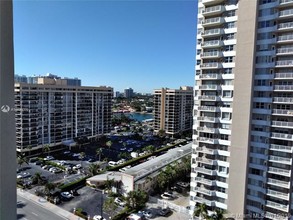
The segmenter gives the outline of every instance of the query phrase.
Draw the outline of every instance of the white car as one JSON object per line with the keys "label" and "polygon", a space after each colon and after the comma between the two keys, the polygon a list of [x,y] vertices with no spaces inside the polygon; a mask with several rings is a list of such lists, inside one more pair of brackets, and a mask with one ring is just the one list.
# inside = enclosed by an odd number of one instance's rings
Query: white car
{"label": "white car", "polygon": [[46,161],[50,161],[56,159],[52,156],[48,156],[43,159]]}
{"label": "white car", "polygon": [[67,162],[63,160],[62,160],[58,162],[57,161],[57,165],[62,165],[60,166],[66,165]]}
{"label": "white car", "polygon": [[93,218],[93,220],[107,220],[105,218],[100,215],[95,215]]}
{"label": "white car", "polygon": [[177,185],[182,187],[185,188],[189,187],[189,183],[181,182],[177,182]]}
{"label": "white car", "polygon": [[27,172],[22,172],[24,173],[21,173],[17,175],[17,179],[19,179],[31,177],[31,174]]}
{"label": "white car", "polygon": [[173,197],[171,194],[167,193],[163,193],[162,195],[161,193],[161,197],[164,199],[170,200],[174,198]]}
{"label": "white car", "polygon": [[127,204],[121,200],[122,199],[116,198],[115,198],[114,202],[118,205],[123,207]]}
{"label": "white car", "polygon": [[72,167],[74,168],[72,169],[77,170],[82,168],[82,165],[80,164],[76,164],[76,165]]}
{"label": "white car", "polygon": [[69,199],[73,198],[73,195],[71,193],[67,192],[61,192],[61,196],[65,198]]}

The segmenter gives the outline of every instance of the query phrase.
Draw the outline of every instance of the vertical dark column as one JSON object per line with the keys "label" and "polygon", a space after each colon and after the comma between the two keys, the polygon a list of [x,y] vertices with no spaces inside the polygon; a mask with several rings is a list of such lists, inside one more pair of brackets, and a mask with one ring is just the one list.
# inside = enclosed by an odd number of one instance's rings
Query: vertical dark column
{"label": "vertical dark column", "polygon": [[0,182],[0,220],[11,220],[16,219],[16,149],[15,126],[14,101],[14,64],[13,41],[13,23],[12,0],[1,0],[0,3],[0,109]]}

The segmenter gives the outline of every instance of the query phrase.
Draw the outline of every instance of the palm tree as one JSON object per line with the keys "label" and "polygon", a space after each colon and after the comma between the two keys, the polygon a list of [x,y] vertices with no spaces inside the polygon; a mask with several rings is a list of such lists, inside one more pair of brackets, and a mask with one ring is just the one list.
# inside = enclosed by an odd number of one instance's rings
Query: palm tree
{"label": "palm tree", "polygon": [[24,153],[20,153],[22,154],[18,154],[17,158],[17,162],[19,166],[20,169],[21,167],[25,162],[28,166],[28,159],[25,155]]}
{"label": "palm tree", "polygon": [[89,169],[90,174],[93,176],[97,175],[98,171],[98,170],[100,166],[97,164],[91,163],[93,164],[90,164],[88,169]]}
{"label": "palm tree", "polygon": [[48,182],[45,186],[44,191],[47,196],[49,196],[51,191],[54,190],[56,186],[55,185],[55,184]]}
{"label": "palm tree", "polygon": [[192,217],[199,216],[200,219],[207,219],[209,218],[208,213],[207,207],[205,203],[198,205],[194,211],[193,215],[194,216]]}
{"label": "palm tree", "polygon": [[47,144],[43,146],[43,152],[49,153],[48,154],[49,157],[50,150],[50,146]]}
{"label": "palm tree", "polygon": [[160,190],[161,191],[163,191],[166,187],[167,186],[169,181],[169,177],[168,177],[166,172],[162,171],[161,171],[157,178],[157,183]]}
{"label": "palm tree", "polygon": [[224,220],[225,218],[224,217],[224,213],[225,215],[226,211],[222,209],[217,209],[216,208],[215,213],[212,214],[211,219],[214,220]]}
{"label": "palm tree", "polygon": [[107,145],[110,149],[112,145],[113,144],[111,140],[110,140],[106,142],[106,147]]}
{"label": "palm tree", "polygon": [[32,145],[28,145],[27,148],[29,151],[29,157],[31,155]]}
{"label": "palm tree", "polygon": [[40,172],[36,172],[32,178],[32,180],[34,183],[41,184],[42,180],[43,182],[41,175],[41,173]]}
{"label": "palm tree", "polygon": [[110,179],[106,178],[108,179],[105,181],[105,188],[109,190],[111,190],[115,183],[115,180],[114,179]]}
{"label": "palm tree", "polygon": [[[115,202],[114,197],[110,197],[103,203],[105,204],[101,204],[103,208],[103,209],[110,215],[108,216],[112,218],[114,214],[118,207]],[[102,213],[101,214],[102,216]]]}
{"label": "palm tree", "polygon": [[146,192],[139,190],[137,191],[131,191],[127,194],[126,201],[126,206],[130,208],[135,210],[139,210],[139,209],[143,208],[148,200],[148,194]]}
{"label": "palm tree", "polygon": [[99,156],[99,163],[101,160],[102,148],[97,148],[96,151],[96,155]]}

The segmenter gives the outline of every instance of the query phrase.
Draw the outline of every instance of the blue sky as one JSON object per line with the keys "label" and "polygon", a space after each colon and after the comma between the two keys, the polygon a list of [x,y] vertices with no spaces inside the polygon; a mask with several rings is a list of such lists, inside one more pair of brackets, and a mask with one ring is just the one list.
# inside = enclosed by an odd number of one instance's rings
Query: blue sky
{"label": "blue sky", "polygon": [[115,91],[121,91],[125,88],[130,87],[136,92],[151,92],[155,89],[163,87],[178,88],[182,85],[194,86],[195,47],[196,29],[196,10],[197,4],[196,0],[189,1],[177,0],[135,0],[98,1],[98,0],[87,1],[75,0],[49,1],[33,0],[28,1],[14,0],[14,38],[15,60],[15,74],[31,76],[48,73],[56,74],[65,77],[79,77],[82,81],[82,85],[94,86],[105,85],[113,87]]}

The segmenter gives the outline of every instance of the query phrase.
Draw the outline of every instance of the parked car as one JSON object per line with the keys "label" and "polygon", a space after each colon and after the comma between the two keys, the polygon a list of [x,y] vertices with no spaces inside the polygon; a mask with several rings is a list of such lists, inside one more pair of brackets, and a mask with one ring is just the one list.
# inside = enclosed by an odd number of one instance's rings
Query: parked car
{"label": "parked car", "polygon": [[161,194],[161,197],[164,199],[170,200],[173,199],[173,195],[170,194],[165,192],[166,193]]}
{"label": "parked car", "polygon": [[114,202],[118,205],[123,207],[127,204],[119,198],[117,198],[119,197],[115,198]]}
{"label": "parked car", "polygon": [[161,210],[157,213],[162,216],[166,216],[170,214],[172,212],[170,208],[165,208]]}
{"label": "parked car", "polygon": [[107,220],[105,218],[100,215],[95,215],[93,218],[93,220]]}
{"label": "parked car", "polygon": [[189,187],[189,183],[181,182],[177,182],[176,184],[181,187],[185,188]]}
{"label": "parked car", "polygon": [[52,156],[47,156],[43,159],[46,161],[50,161],[56,159]]}
{"label": "parked car", "polygon": [[64,198],[69,199],[73,198],[73,195],[71,193],[67,192],[61,192],[60,195]]}
{"label": "parked car", "polygon": [[77,165],[73,166],[73,170],[77,170],[82,168],[82,165],[80,164],[75,164]]}
{"label": "parked car", "polygon": [[141,210],[143,211],[139,211],[138,213],[142,213],[145,217],[150,218],[154,217],[153,216],[152,212],[149,210]]}
{"label": "parked car", "polygon": [[17,179],[21,179],[31,177],[31,174],[28,172],[25,172],[21,173],[17,175]]}

